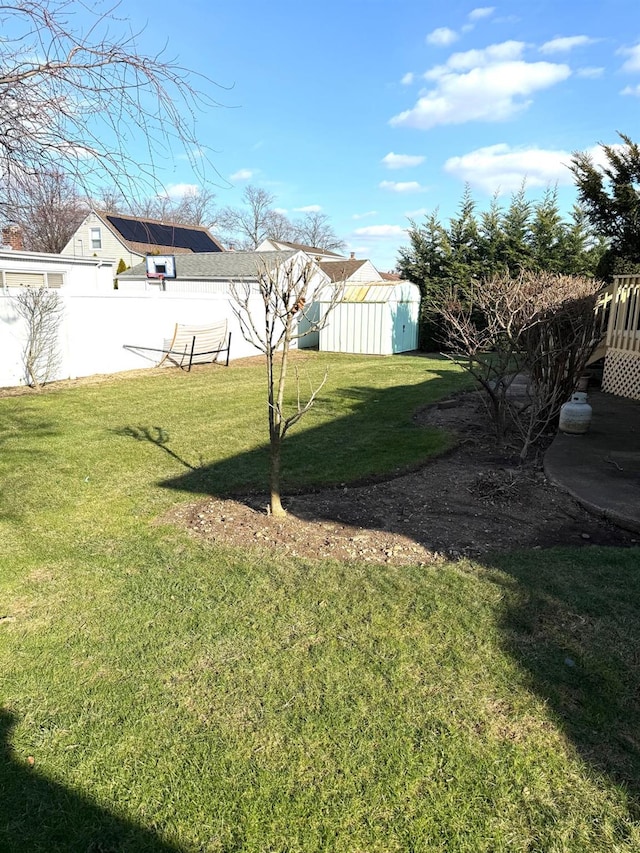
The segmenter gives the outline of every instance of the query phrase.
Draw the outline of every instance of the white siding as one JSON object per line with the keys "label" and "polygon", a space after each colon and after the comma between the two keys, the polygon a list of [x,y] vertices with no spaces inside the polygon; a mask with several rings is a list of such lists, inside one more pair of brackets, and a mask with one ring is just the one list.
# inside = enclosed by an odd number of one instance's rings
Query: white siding
{"label": "white siding", "polygon": [[349,282],[370,282],[379,278],[378,272],[372,263],[368,260],[358,268],[348,279]]}
{"label": "white siding", "polygon": [[0,286],[12,287],[19,286],[41,286],[45,284],[51,287],[62,287],[65,291],[108,292],[113,289],[113,267],[111,263],[89,259],[80,260],[55,254],[11,251],[0,251]]}
{"label": "white siding", "polygon": [[326,327],[319,332],[319,347],[321,351],[352,353],[357,354],[392,354],[388,306],[382,303],[341,303],[334,308],[330,315]]}

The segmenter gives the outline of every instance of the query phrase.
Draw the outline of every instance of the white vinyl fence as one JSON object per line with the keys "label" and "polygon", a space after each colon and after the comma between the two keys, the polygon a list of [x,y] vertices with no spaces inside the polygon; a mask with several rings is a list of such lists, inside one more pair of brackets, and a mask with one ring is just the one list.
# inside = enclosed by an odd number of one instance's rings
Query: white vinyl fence
{"label": "white vinyl fence", "polygon": [[[125,350],[124,345],[162,349],[164,340],[171,338],[176,323],[201,325],[227,320],[232,335],[230,358],[235,359],[258,354],[257,350],[244,340],[232,311],[229,297],[224,294],[176,294],[161,292],[124,293],[119,291],[83,294],[69,292],[62,288],[58,292],[63,308],[59,332],[59,368],[53,380],[124,371],[157,365],[162,353]],[[14,295],[17,289],[8,288],[0,292],[0,388],[25,384],[24,354],[27,336],[25,322],[16,311]],[[256,320],[259,329],[262,303],[258,296],[256,300]]]}

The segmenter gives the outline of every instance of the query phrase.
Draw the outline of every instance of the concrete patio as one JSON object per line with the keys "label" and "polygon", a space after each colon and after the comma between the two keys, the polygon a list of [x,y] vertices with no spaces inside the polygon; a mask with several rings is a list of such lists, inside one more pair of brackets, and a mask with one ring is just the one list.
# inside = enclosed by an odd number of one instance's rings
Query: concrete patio
{"label": "concrete patio", "polygon": [[558,434],[545,454],[544,469],[547,476],[553,483],[567,491],[587,509],[610,520],[623,528],[640,533],[640,402],[599,391],[589,391],[589,402],[593,408],[593,418],[588,432],[583,435]]}

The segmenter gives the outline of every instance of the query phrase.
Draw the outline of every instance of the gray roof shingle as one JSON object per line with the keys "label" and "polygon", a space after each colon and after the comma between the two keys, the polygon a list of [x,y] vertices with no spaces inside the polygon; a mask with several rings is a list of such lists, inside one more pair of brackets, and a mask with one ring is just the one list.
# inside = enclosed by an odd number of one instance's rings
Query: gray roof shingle
{"label": "gray roof shingle", "polygon": [[[179,254],[175,255],[176,273],[176,279],[221,279],[225,280],[242,279],[256,279],[263,268],[271,269],[278,263],[287,260],[298,253],[294,251],[286,252],[230,252]],[[146,262],[138,264],[117,277],[122,279],[133,278],[146,278]]]}

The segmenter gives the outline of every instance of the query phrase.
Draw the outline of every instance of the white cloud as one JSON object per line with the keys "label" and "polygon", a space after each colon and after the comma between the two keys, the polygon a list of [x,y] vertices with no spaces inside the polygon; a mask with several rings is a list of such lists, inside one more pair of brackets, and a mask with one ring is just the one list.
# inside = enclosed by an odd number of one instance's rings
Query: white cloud
{"label": "white cloud", "polygon": [[423,207],[424,208],[420,208],[410,211],[406,211],[404,215],[409,219],[416,219],[425,215],[428,213],[428,209]]}
{"label": "white cloud", "polygon": [[414,82],[415,78],[415,74],[412,72],[408,72],[402,77],[401,82],[404,85],[410,85]]}
{"label": "white cloud", "polygon": [[190,195],[198,195],[200,191],[200,187],[196,184],[179,183],[170,185],[166,189],[166,193],[163,194],[169,198],[175,199]]}
{"label": "white cloud", "polygon": [[491,16],[495,12],[495,7],[479,7],[472,10],[468,15],[468,20],[474,22]]}
{"label": "white cloud", "polygon": [[598,78],[602,76],[605,70],[603,67],[586,67],[579,69],[575,72],[577,77],[583,78],[592,79]]}
{"label": "white cloud", "polygon": [[396,193],[407,193],[423,191],[427,188],[422,186],[416,181],[405,182],[383,181],[379,184],[379,188]]}
{"label": "white cloud", "polygon": [[410,155],[396,154],[391,152],[383,158],[381,162],[385,164],[388,168],[393,170],[398,169],[413,167],[417,166],[424,162],[425,157],[420,155]]}
{"label": "white cloud", "polygon": [[352,219],[357,220],[365,219],[378,214],[378,211],[374,210],[370,210],[363,213],[357,214],[352,214]]}
{"label": "white cloud", "polygon": [[229,180],[234,181],[245,181],[249,180],[253,177],[254,173],[251,169],[244,168],[237,171],[229,176]]}
{"label": "white cloud", "polygon": [[304,206],[302,207],[294,208],[294,212],[307,213],[316,213],[321,212],[322,208],[321,206],[316,204]]}
{"label": "white cloud", "polygon": [[439,65],[424,74],[424,78],[428,80],[437,80],[451,71],[458,72],[470,71],[482,67],[489,67],[499,63],[513,61],[521,59],[526,45],[523,41],[508,40],[504,42],[492,45],[482,49],[472,49],[467,51],[453,53],[444,65]]}
{"label": "white cloud", "polygon": [[621,95],[628,95],[640,97],[640,84],[634,86],[628,86],[621,90]]}
{"label": "white cloud", "polygon": [[426,40],[427,43],[437,46],[448,46],[457,40],[459,37],[457,33],[451,29],[446,27],[441,27],[435,29],[427,35]]}
{"label": "white cloud", "polygon": [[284,208],[274,208],[274,212],[283,215],[287,215],[288,213],[288,209]]}
{"label": "white cloud", "polygon": [[616,52],[620,55],[626,56],[629,58],[622,64],[622,70],[626,72],[635,73],[640,72],[640,44],[630,48],[621,48]]}
{"label": "white cloud", "polygon": [[548,41],[541,45],[539,49],[543,54],[562,53],[569,52],[575,48],[588,45],[594,43],[597,39],[582,35],[567,37],[558,37]]}
{"label": "white cloud", "polygon": [[550,150],[535,148],[511,148],[506,142],[472,151],[464,155],[449,158],[444,165],[445,171],[476,188],[480,189],[488,193],[498,192],[510,192],[518,189],[524,180],[531,187],[555,184],[572,185],[573,177],[568,167],[571,160],[571,153],[563,150]]}
{"label": "white cloud", "polygon": [[400,226],[386,224],[388,225],[373,225],[355,229],[354,234],[360,237],[391,238],[404,237],[407,230]]}
{"label": "white cloud", "polygon": [[531,95],[567,79],[572,72],[568,65],[545,62],[527,62],[520,58],[525,46],[523,42],[507,41],[484,49],[452,54],[446,64],[434,67],[423,76],[434,84],[432,89],[422,93],[414,107],[391,118],[390,125],[428,129],[437,125],[460,124],[470,121],[502,121],[527,108],[531,102]]}

